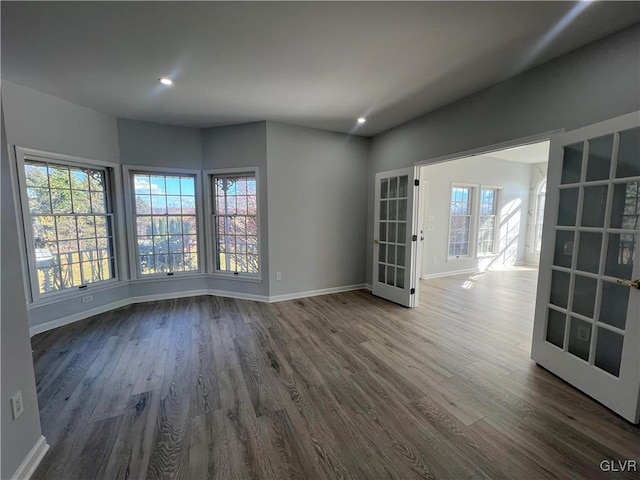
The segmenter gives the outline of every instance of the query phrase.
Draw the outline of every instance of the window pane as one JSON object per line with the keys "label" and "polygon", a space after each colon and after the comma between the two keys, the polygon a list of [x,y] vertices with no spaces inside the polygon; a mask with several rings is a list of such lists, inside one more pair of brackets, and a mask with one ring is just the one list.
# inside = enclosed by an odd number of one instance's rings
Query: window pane
{"label": "window pane", "polygon": [[28,187],[27,192],[28,200],[31,214],[36,214],[51,213],[51,205],[50,190],[47,188],[36,188]]}
{"label": "window pane", "polygon": [[150,175],[150,184],[151,194],[166,195],[166,191],[165,178],[164,176]]}
{"label": "window pane", "polygon": [[610,169],[613,145],[613,134],[588,141],[589,145],[587,172],[586,180],[589,181],[608,179],[610,175]]}
{"label": "window pane", "polygon": [[89,177],[88,170],[75,168],[71,167],[70,170],[70,184],[72,189],[83,190],[89,190],[90,188]]}
{"label": "window pane", "polygon": [[597,328],[597,338],[595,358],[595,365],[600,368],[615,376],[619,376],[624,341],[624,337],[616,333],[603,328]]}
{"label": "window pane", "polygon": [[620,141],[618,158],[617,162],[616,177],[621,178],[635,176],[640,176],[640,163],[639,159],[640,145],[640,127],[620,132]]}
{"label": "window pane", "polygon": [[152,195],[151,197],[152,213],[158,215],[165,215],[167,212],[167,197],[163,195]]}
{"label": "window pane", "polygon": [[179,196],[181,194],[180,183],[180,177],[166,177],[166,193],[169,195],[175,195]]}
{"label": "window pane", "polygon": [[194,196],[182,196],[181,198],[182,214],[188,214],[192,215],[196,213],[195,198]]}
{"label": "window pane", "polygon": [[399,191],[398,195],[401,199],[408,196],[408,176],[403,176],[399,177]]}
{"label": "window pane", "polygon": [[48,170],[46,165],[38,162],[25,162],[25,170],[26,186],[33,186],[43,188],[49,188],[48,181]]}
{"label": "window pane", "polygon": [[107,209],[106,208],[106,195],[102,192],[97,192],[93,191],[90,193],[91,199],[91,209],[92,213],[106,213]]}
{"label": "window pane", "polygon": [[96,238],[95,220],[93,216],[80,216],[77,220],[78,234],[79,238]]}
{"label": "window pane", "polygon": [[571,317],[570,324],[569,342],[568,351],[574,355],[586,361],[589,359],[589,352],[591,336],[591,324],[575,317]]}
{"label": "window pane", "polygon": [[52,189],[50,190],[52,209],[52,213],[73,213],[73,207],[71,197],[71,190]]}
{"label": "window pane", "polygon": [[90,192],[86,190],[72,190],[73,210],[74,213],[78,214],[83,213],[81,214],[91,213],[91,209]]}
{"label": "window pane", "polygon": [[144,194],[148,195],[151,193],[149,175],[136,174],[134,177],[134,190],[136,194]]}
{"label": "window pane", "polygon": [[63,189],[67,190],[71,188],[70,183],[69,172],[69,168],[65,166],[49,165],[48,170],[50,186],[52,188]]}
{"label": "window pane", "polygon": [[561,184],[578,183],[580,180],[581,171],[582,167],[583,143],[579,143],[564,147],[564,154],[562,175],[561,180]]}
{"label": "window pane", "polygon": [[618,184],[614,186],[613,205],[611,223],[611,228],[617,228],[633,230],[637,229],[640,224],[640,182],[632,182],[624,184]]}
{"label": "window pane", "polygon": [[167,201],[167,210],[170,215],[177,214],[181,214],[181,196],[170,195],[166,197]]}
{"label": "window pane", "polygon": [[181,191],[181,195],[185,196],[195,196],[195,177],[180,177]]}

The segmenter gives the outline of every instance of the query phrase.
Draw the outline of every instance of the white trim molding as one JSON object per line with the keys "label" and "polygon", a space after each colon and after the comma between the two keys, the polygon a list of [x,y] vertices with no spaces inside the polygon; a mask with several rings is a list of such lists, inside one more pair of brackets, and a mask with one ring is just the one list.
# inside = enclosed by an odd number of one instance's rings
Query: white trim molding
{"label": "white trim molding", "polygon": [[422,275],[421,279],[429,279],[453,276],[461,274],[474,273],[478,273],[481,271],[477,268],[458,270],[450,272],[445,272],[429,274]]}
{"label": "white trim molding", "polygon": [[283,301],[316,296],[332,294],[364,289],[367,289],[366,284],[362,283],[363,284],[356,284],[347,286],[335,287],[323,289],[287,294],[272,296],[269,297],[269,303],[273,303]]}
{"label": "white trim molding", "polygon": [[41,462],[50,447],[47,443],[45,437],[41,435],[27,455],[11,478],[11,480],[29,480]]}
{"label": "white trim molding", "polygon": [[126,298],[128,299],[121,300],[93,308],[57,319],[45,322],[34,326],[30,326],[29,331],[30,337],[75,322],[119,308],[132,304],[131,298]]}

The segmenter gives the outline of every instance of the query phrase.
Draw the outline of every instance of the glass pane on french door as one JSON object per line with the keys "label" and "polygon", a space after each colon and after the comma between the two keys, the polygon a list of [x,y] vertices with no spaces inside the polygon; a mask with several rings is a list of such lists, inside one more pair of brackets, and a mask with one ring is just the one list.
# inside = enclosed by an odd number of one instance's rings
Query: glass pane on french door
{"label": "glass pane on french door", "polygon": [[550,294],[548,300],[544,340],[592,366],[615,377],[619,377],[626,332],[630,287],[618,284],[617,280],[633,280],[634,260],[637,261],[638,235],[640,224],[640,128],[635,128],[565,146],[564,152],[552,258]]}
{"label": "glass pane on french door", "polygon": [[405,289],[405,268],[407,267],[406,250],[408,206],[409,186],[409,175],[400,176],[380,179],[379,224],[377,270],[377,281],[401,289]]}

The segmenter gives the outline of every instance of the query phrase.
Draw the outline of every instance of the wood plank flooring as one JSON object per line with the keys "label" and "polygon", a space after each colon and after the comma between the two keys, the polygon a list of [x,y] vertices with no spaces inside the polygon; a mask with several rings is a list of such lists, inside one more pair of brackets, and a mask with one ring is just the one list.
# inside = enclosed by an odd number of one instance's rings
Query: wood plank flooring
{"label": "wood plank flooring", "polygon": [[420,308],[409,310],[359,291],[271,304],[204,296],[129,306],[35,336],[32,341],[43,432],[52,447],[33,477],[38,480],[107,479],[243,479],[255,478],[364,479],[442,479],[639,478],[635,472],[601,472],[601,460],[640,459],[640,428],[633,426],[529,360],[536,276],[535,270],[519,269],[512,271],[456,276],[421,282]]}

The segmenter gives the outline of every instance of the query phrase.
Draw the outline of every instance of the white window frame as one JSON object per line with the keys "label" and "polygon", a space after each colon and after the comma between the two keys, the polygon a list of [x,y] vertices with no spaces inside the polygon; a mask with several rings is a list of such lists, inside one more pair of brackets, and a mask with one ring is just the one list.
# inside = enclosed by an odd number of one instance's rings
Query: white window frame
{"label": "white window frame", "polygon": [[[475,242],[476,246],[477,258],[490,257],[498,255],[499,242],[500,218],[501,203],[503,187],[494,185],[480,185],[477,196],[477,228],[475,234]],[[481,212],[481,200],[482,190],[495,190],[495,211],[493,251],[485,253],[480,253],[478,247],[480,231],[480,217],[484,216]]]}
{"label": "white window frame", "polygon": [[[479,185],[467,183],[453,182],[449,188],[448,201],[448,209],[449,213],[448,218],[448,231],[446,249],[447,261],[449,262],[464,261],[475,258],[476,252],[477,234],[476,236],[475,230],[477,223],[477,200]],[[449,255],[451,234],[451,220],[452,216],[451,205],[451,194],[454,188],[463,188],[470,189],[469,202],[471,203],[470,208],[470,223],[469,230],[468,251],[467,255],[457,255],[453,256]]]}
{"label": "white window frame", "polygon": [[[545,177],[539,181],[535,189],[534,215],[533,230],[533,246],[532,251],[535,253],[541,253],[542,234],[544,219],[544,209],[540,213],[540,200],[542,196],[544,196],[546,205],[546,193],[547,177]],[[543,185],[545,188],[545,193],[542,195],[541,192]]]}
{"label": "white window frame", "polygon": [[[207,270],[213,277],[230,280],[237,280],[249,282],[262,282],[263,261],[261,245],[262,232],[260,219],[261,213],[261,201],[260,196],[261,192],[259,170],[257,166],[233,168],[213,169],[204,171],[204,192],[206,200],[205,205],[205,225],[208,241],[205,247],[207,255]],[[250,273],[221,271],[216,268],[216,250],[215,246],[217,243],[213,221],[213,204],[214,198],[212,186],[212,181],[213,177],[234,174],[244,174],[256,176],[256,190],[257,228],[258,270],[257,274]]]}
{"label": "white window frame", "polygon": [[[122,181],[119,164],[112,162],[49,152],[25,147],[16,146],[9,151],[14,157],[14,161],[10,162],[16,213],[18,228],[23,234],[24,241],[20,243],[20,255],[24,270],[27,274],[24,279],[28,304],[45,304],[83,296],[90,292],[95,293],[118,286],[126,277],[126,264],[122,253],[124,249],[124,225],[121,213],[123,209],[120,200],[122,196]],[[106,191],[111,209],[110,213],[112,220],[113,236],[114,278],[81,286],[41,294],[39,290],[34,246],[34,240],[26,186],[25,161],[29,160],[86,168],[105,169],[107,185]]]}
{"label": "white window frame", "polygon": [[[188,169],[142,166],[137,165],[122,165],[124,183],[125,203],[127,216],[129,257],[129,267],[133,281],[168,280],[178,277],[186,277],[201,276],[204,271],[203,267],[206,261],[202,247],[203,243],[203,231],[202,178],[201,171],[196,169]],[[183,272],[166,272],[151,274],[141,274],[139,266],[139,258],[137,246],[137,228],[135,220],[134,207],[135,190],[133,184],[133,177],[135,173],[154,175],[152,174],[162,175],[191,176],[195,177],[196,231],[198,246],[198,270]]]}

